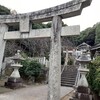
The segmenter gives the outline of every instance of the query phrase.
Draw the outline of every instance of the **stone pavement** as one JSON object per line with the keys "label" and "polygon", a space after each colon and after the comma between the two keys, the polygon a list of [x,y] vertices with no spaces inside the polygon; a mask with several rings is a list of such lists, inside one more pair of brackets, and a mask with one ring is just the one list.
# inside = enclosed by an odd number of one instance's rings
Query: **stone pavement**
{"label": "stone pavement", "polygon": [[[0,94],[0,100],[47,100],[47,94],[48,86],[46,85],[42,85],[40,86],[30,86],[25,88],[14,90],[13,92],[3,93],[5,94]],[[61,87],[61,98],[65,96],[67,94],[73,90],[73,88],[69,87]]]}

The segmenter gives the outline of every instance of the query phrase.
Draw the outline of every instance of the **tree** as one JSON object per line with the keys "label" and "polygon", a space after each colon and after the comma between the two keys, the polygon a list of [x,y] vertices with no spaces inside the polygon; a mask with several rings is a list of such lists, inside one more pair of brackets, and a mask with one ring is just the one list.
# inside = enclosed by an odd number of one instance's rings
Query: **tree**
{"label": "tree", "polygon": [[96,28],[96,33],[95,40],[95,44],[96,44],[100,43],[100,24],[99,22]]}
{"label": "tree", "polygon": [[89,71],[88,75],[87,76],[87,77],[91,90],[97,95],[98,99],[96,100],[100,100],[100,56],[97,56],[94,61],[93,61],[88,65]]}
{"label": "tree", "polygon": [[[38,38],[40,39],[32,39],[18,40],[12,40],[14,41],[11,40],[7,41],[5,53],[6,58],[7,56],[11,56],[14,55],[14,54],[17,50],[18,49],[22,50],[25,54],[26,53],[27,56],[32,56],[30,57],[35,56],[48,56],[50,51],[50,38],[46,38],[42,39]],[[42,23],[33,23],[32,26],[33,29],[49,28],[51,27],[51,23],[50,22],[46,24]],[[11,30],[9,31],[14,31],[15,29],[15,27],[13,27],[9,29]],[[64,22],[63,24],[62,22],[63,26],[65,26]]]}
{"label": "tree", "polygon": [[0,5],[0,15],[5,15],[10,14],[10,10],[9,9],[5,7]]}

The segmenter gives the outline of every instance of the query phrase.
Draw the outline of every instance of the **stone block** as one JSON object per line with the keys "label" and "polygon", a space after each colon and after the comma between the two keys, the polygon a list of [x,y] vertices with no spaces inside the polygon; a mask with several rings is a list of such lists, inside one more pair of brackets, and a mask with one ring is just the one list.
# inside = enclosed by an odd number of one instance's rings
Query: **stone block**
{"label": "stone block", "polygon": [[15,83],[9,82],[5,82],[5,87],[13,89],[15,89],[23,87],[23,84],[21,83]]}
{"label": "stone block", "polygon": [[80,97],[79,100],[91,100],[90,97],[90,96],[91,95],[82,93],[81,95],[80,93]]}
{"label": "stone block", "polygon": [[89,91],[90,93],[89,88],[81,86],[78,86],[77,91],[77,92],[82,93],[87,93],[88,95]]}
{"label": "stone block", "polygon": [[5,87],[13,89],[17,89],[18,88],[23,87],[22,80],[21,78],[14,78],[10,77],[10,79],[9,77],[7,82],[5,82]]}
{"label": "stone block", "polygon": [[29,16],[21,16],[20,19],[20,32],[23,33],[29,33],[29,28],[30,30],[29,25]]}

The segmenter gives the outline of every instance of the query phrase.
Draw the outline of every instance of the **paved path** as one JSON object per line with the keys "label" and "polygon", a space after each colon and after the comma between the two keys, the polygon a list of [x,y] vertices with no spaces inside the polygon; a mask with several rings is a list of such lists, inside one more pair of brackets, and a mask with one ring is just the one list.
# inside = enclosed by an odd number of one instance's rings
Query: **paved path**
{"label": "paved path", "polygon": [[[39,86],[32,86],[20,89],[14,90],[14,91],[2,94],[0,94],[0,100],[47,100],[47,92],[48,88],[47,85],[43,85]],[[72,88],[68,87],[61,87],[61,98],[65,96],[67,94],[73,90]]]}

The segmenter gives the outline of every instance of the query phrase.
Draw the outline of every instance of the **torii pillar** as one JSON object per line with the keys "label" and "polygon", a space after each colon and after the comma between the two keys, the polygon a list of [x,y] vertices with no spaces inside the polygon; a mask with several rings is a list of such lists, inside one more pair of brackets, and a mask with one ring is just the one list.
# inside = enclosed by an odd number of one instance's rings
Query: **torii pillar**
{"label": "torii pillar", "polygon": [[[73,27],[70,28],[66,27],[65,27],[63,31],[62,24],[62,19],[71,17],[76,16],[81,14],[82,9],[90,5],[92,0],[73,0],[71,1],[57,6],[42,10],[30,13],[25,14],[9,15],[4,15],[0,16],[0,36],[1,36],[0,39],[0,69],[2,65],[3,54],[5,45],[5,40],[10,39],[32,38],[45,37],[49,37],[51,36],[51,42],[50,59],[49,76],[49,83],[48,96],[47,100],[60,100],[60,93],[61,75],[61,36],[72,35],[72,34],[74,30],[74,34],[77,30],[77,28],[73,29]],[[41,30],[41,34],[40,35],[40,30],[30,30],[29,26],[30,22],[43,22],[47,21],[52,21],[51,35],[50,32],[50,30],[51,29],[47,29],[47,30],[44,29]],[[7,33],[7,28],[5,24],[9,25],[14,24],[18,24],[19,22],[20,31],[15,32],[11,32]],[[47,34],[48,31],[46,31],[49,30],[49,34],[48,32]],[[3,25],[4,27],[1,26]],[[46,34],[43,33],[45,32]],[[62,30],[62,34],[61,32]]]}
{"label": "torii pillar", "polygon": [[60,100],[60,94],[61,80],[61,33],[62,25],[62,21],[60,16],[57,16],[53,17],[53,19],[51,33],[51,45],[50,58],[50,62],[49,77],[49,87],[48,100]]}
{"label": "torii pillar", "polygon": [[[48,99],[46,100],[60,100],[61,92],[60,94],[61,90],[60,91],[61,87],[61,34],[62,24],[62,20],[61,16],[54,16],[52,21],[51,36],[51,45],[50,58],[50,62],[49,77],[49,84]],[[71,8],[74,9],[74,6]],[[70,13],[72,12],[68,11],[70,12],[69,15],[70,17]],[[78,11],[81,11],[81,7],[80,10]],[[76,7],[78,7],[77,5]],[[74,16],[74,13],[73,14]]]}
{"label": "torii pillar", "polygon": [[6,42],[7,41],[3,39],[5,32],[9,31],[8,30],[8,28],[6,24],[0,24],[0,72],[2,75],[1,71],[2,73],[1,69],[2,71],[1,67],[2,69],[2,64],[4,53]]}

